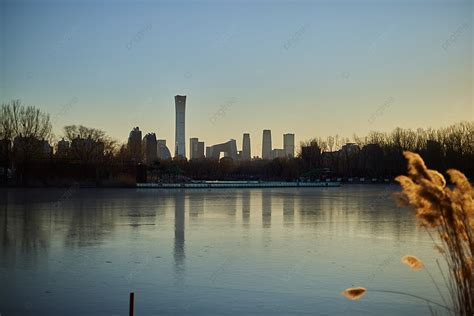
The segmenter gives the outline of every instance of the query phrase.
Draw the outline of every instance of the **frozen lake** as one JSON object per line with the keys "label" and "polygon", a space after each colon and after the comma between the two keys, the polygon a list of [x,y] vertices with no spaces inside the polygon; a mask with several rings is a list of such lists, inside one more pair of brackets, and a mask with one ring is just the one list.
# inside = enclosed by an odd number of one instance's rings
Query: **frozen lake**
{"label": "frozen lake", "polygon": [[[416,255],[423,260],[435,279],[439,279],[435,259],[441,257],[433,248],[433,243],[423,228],[417,227],[411,210],[397,207],[390,195],[398,189],[395,185],[348,185],[338,188],[225,189],[205,190],[108,189],[0,189],[0,315],[128,315],[128,292],[135,292],[136,315],[362,315],[430,315],[426,302],[411,297],[377,291],[399,291],[421,296],[443,303],[426,271],[412,272],[399,261],[402,256],[408,254]],[[340,295],[341,291],[350,286],[365,286],[369,292],[359,301],[349,301]]]}

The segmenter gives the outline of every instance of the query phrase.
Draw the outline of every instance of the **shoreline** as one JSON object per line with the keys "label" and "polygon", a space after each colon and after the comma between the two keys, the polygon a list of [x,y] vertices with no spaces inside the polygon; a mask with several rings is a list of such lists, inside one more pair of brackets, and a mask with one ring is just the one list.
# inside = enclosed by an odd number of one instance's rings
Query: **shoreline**
{"label": "shoreline", "polygon": [[223,188],[228,189],[237,188],[235,189],[244,188],[319,188],[334,187],[368,185],[369,186],[375,185],[384,186],[398,185],[396,181],[384,182],[339,182],[335,181],[327,182],[291,182],[277,181],[273,182],[269,181],[258,184],[251,183],[243,185],[244,184],[234,184],[236,185],[224,184],[216,185],[189,183],[139,183],[132,185],[101,185],[79,184],[40,186],[42,185],[23,186],[18,185],[10,186],[0,185],[0,190],[11,189],[68,189],[72,188],[83,189],[218,189]]}
{"label": "shoreline", "polygon": [[252,181],[214,181],[212,182],[177,183],[137,183],[135,188],[158,189],[199,189],[242,188],[289,188],[312,187],[340,187],[341,183],[336,181],[326,182],[298,182],[270,181],[266,182]]}

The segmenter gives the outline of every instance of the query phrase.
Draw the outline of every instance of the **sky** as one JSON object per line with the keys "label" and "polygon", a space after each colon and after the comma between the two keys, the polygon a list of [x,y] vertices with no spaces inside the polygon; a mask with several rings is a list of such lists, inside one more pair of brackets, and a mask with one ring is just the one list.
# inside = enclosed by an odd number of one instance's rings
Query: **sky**
{"label": "sky", "polygon": [[196,137],[210,145],[236,139],[240,149],[243,133],[251,133],[252,155],[261,155],[262,129],[272,129],[273,148],[282,148],[283,133],[295,133],[296,143],[315,137],[365,135],[371,130],[390,131],[394,128],[443,127],[462,120],[473,120],[473,1],[390,1],[386,0],[372,1],[119,1],[12,1],[0,0],[0,103],[19,98],[24,104],[37,106],[51,115],[55,136],[60,137],[64,125],[79,124],[102,129],[120,142],[125,142],[131,129],[137,125],[144,133],[155,132],[158,138],[167,140],[170,150],[174,153],[174,95],[187,95],[186,124],[187,153],[189,154],[189,138]]}

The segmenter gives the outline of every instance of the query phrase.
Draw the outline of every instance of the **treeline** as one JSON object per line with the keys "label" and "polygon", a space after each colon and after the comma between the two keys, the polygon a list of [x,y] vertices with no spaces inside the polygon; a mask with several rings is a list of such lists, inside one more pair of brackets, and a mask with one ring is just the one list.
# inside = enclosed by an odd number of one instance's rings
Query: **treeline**
{"label": "treeline", "polygon": [[[0,183],[11,185],[37,185],[41,186],[54,185],[69,185],[76,182],[93,185],[112,185],[135,184],[137,169],[135,164],[124,161],[118,161],[116,143],[101,130],[77,125],[65,126],[63,139],[55,144],[55,148],[51,145],[53,141],[52,125],[49,114],[44,112],[33,106],[25,106],[18,100],[14,100],[8,103],[2,104],[0,110]],[[60,149],[63,143],[70,143],[67,152]]]}
{"label": "treeline", "polygon": [[132,186],[137,182],[178,182],[196,180],[278,180],[289,181],[361,177],[382,179],[389,178],[405,173],[406,165],[402,152],[408,150],[419,153],[430,167],[444,172],[447,168],[457,168],[470,177],[474,177],[474,122],[461,122],[448,127],[436,129],[420,129],[414,130],[397,128],[390,133],[372,132],[364,137],[353,136],[352,139],[337,136],[330,136],[324,139],[315,138],[302,143],[296,158],[279,158],[272,160],[253,159],[249,161],[234,161],[229,158],[215,159],[171,160],[158,160],[146,165],[132,159],[131,153],[126,144],[120,145],[101,130],[77,125],[66,126],[61,140],[53,144],[52,126],[49,115],[33,106],[24,106],[18,101],[12,101],[1,106],[0,113],[0,183],[12,185],[69,185],[76,182],[98,186]]}
{"label": "treeline", "polygon": [[285,181],[327,179],[344,179],[364,177],[370,179],[374,178],[378,180],[391,179],[406,172],[406,160],[403,156],[403,151],[407,150],[419,153],[430,168],[444,172],[449,168],[459,169],[471,178],[474,176],[474,122],[462,122],[444,128],[436,129],[419,129],[415,130],[397,128],[388,133],[372,132],[364,137],[353,136],[353,143],[347,138],[337,136],[330,136],[325,139],[315,138],[302,143],[297,157],[288,159],[282,158],[271,160],[254,159],[250,161],[234,161],[224,158],[220,160],[200,159],[188,161],[160,161],[148,167],[149,181],[156,181],[171,176],[175,179],[180,177],[184,178],[210,180],[281,180]]}
{"label": "treeline", "polygon": [[[353,136],[353,144],[337,144],[338,137],[328,137],[328,139],[314,139],[308,144],[316,149],[309,155],[301,154],[301,158],[314,166],[329,168],[335,174],[341,177],[359,176],[364,177],[393,177],[406,172],[406,162],[402,154],[406,150],[419,153],[425,161],[429,168],[439,170],[443,172],[450,168],[459,169],[471,177],[474,175],[474,122],[460,122],[447,127],[436,129],[417,129],[417,130],[397,128],[388,133],[378,132],[371,132],[364,137]],[[329,144],[334,144],[342,147],[336,151],[328,151]]]}

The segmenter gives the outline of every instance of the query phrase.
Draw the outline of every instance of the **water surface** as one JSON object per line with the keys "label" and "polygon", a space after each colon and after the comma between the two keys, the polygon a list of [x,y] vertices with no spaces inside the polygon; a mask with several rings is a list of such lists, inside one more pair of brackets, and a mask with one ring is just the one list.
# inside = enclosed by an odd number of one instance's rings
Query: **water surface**
{"label": "water surface", "polygon": [[[0,194],[0,283],[0,315],[127,315],[129,292],[136,292],[136,315],[295,315],[430,315],[426,302],[402,295],[382,293],[377,290],[401,291],[442,302],[426,271],[413,272],[399,262],[402,255],[414,254],[423,259],[435,278],[439,282],[435,259],[441,257],[433,250],[433,242],[424,230],[416,226],[412,210],[397,207],[389,195],[398,189],[395,185],[349,185],[338,188],[311,188],[182,190],[131,189],[1,189]],[[340,295],[341,291],[350,286],[365,286],[369,291],[359,302],[349,301]]]}

